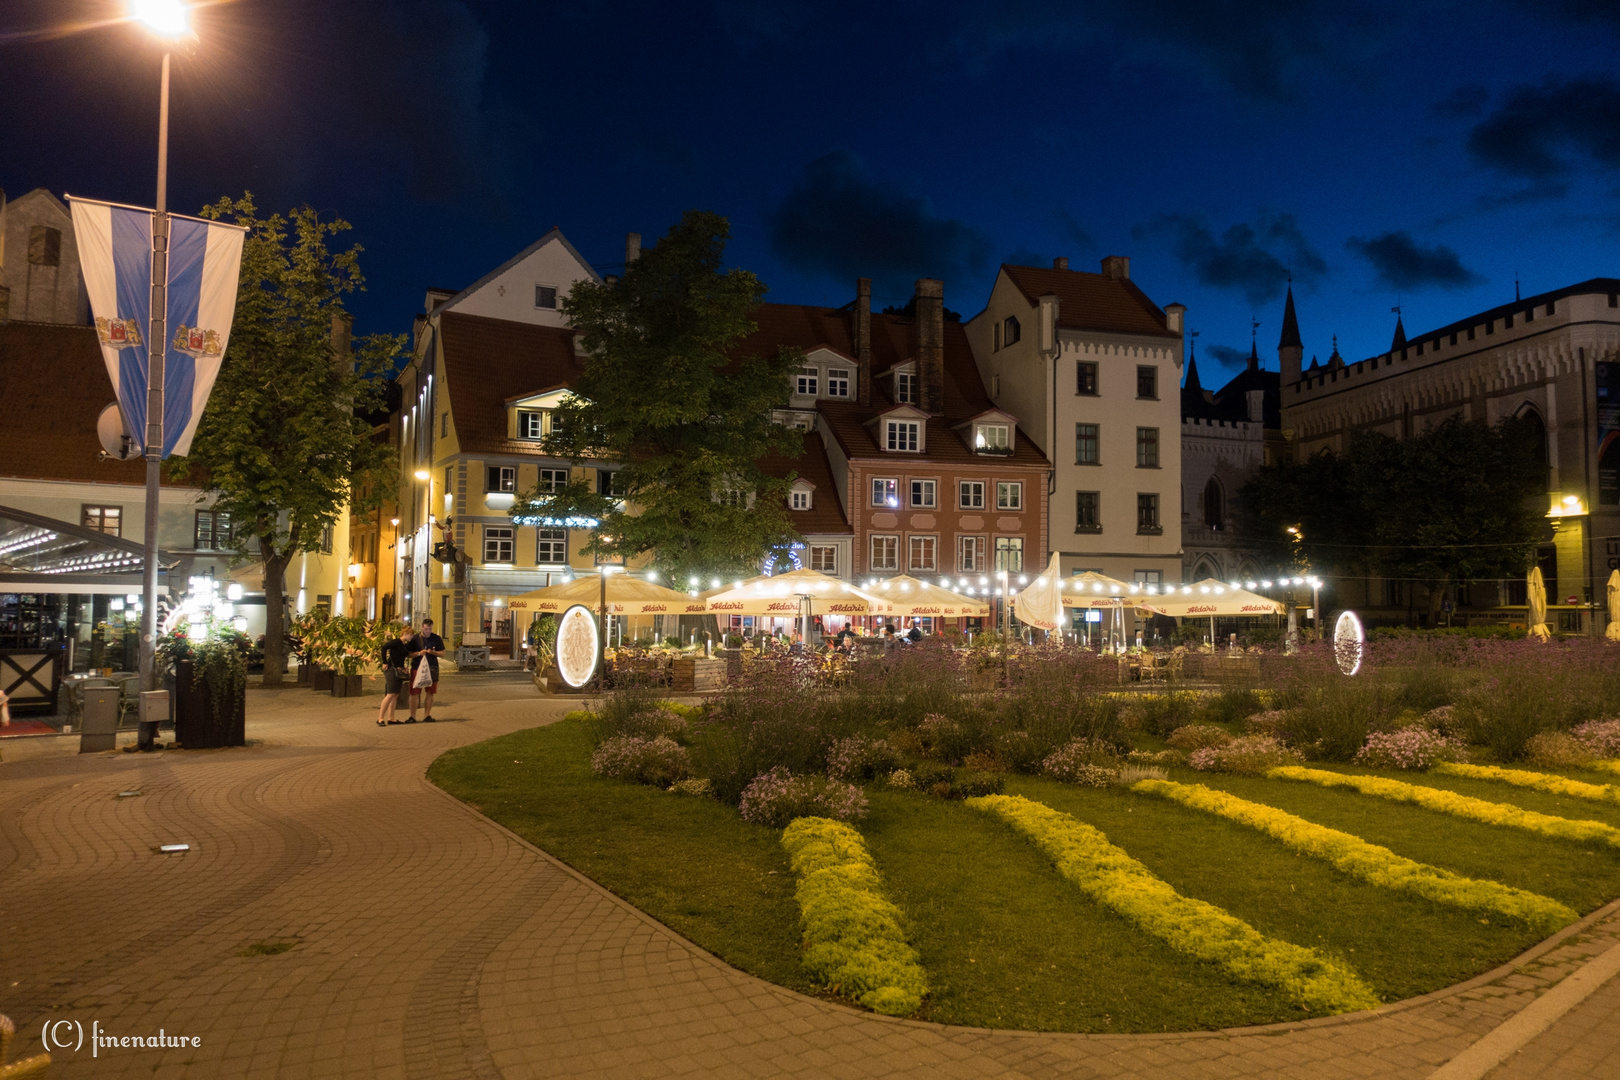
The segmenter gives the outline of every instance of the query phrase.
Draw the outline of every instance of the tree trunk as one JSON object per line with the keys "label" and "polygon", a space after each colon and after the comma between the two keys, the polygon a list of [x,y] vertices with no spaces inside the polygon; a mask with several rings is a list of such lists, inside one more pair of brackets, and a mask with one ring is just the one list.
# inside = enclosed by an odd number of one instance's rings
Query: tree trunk
{"label": "tree trunk", "polygon": [[277,552],[273,540],[261,537],[259,542],[263,565],[263,583],[266,605],[266,618],[263,685],[267,687],[281,686],[286,664],[285,647],[285,629],[284,574],[291,555]]}

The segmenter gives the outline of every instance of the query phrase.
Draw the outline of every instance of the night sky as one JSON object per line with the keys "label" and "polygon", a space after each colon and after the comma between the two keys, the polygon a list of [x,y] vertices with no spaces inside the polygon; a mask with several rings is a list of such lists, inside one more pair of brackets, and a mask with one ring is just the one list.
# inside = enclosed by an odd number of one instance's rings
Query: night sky
{"label": "night sky", "polygon": [[[1516,273],[1526,295],[1620,270],[1620,0],[1485,0],[1473,3],[1168,0],[1122,2],[890,2],[488,3],[471,0],[238,0],[197,12],[198,41],[176,62],[170,208],[190,213],[219,195],[250,189],[265,208],[307,203],[353,222],[370,288],[353,302],[359,331],[406,330],[427,286],[463,287],[556,224],[602,273],[615,271],[629,229],[655,239],[688,207],[716,210],[732,220],[731,262],[759,273],[775,301],[845,304],[858,274],[875,278],[878,303],[903,303],[916,276],[944,278],[947,306],[970,316],[981,308],[999,261],[1047,264],[1057,254],[1088,270],[1105,254],[1130,254],[1133,278],[1159,303],[1186,303],[1206,379],[1248,352],[1251,318],[1259,318],[1261,354],[1273,368],[1284,284],[1292,272],[1307,355],[1326,360],[1334,333],[1351,361],[1387,349],[1398,302],[1412,333],[1512,299]],[[159,51],[141,30],[114,24],[123,4],[98,0],[9,0],[0,11],[0,183],[12,198],[36,187],[140,204],[152,202]]]}

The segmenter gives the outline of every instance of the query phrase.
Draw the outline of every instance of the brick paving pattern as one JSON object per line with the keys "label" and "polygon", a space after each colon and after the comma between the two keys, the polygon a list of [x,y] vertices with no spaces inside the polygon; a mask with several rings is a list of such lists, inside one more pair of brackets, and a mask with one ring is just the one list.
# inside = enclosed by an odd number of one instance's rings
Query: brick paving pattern
{"label": "brick paving pattern", "polygon": [[[447,678],[439,724],[376,729],[375,702],[324,698],[305,690],[251,691],[247,749],[152,754],[73,755],[76,739],[8,740],[0,770],[0,1009],[19,1022],[18,1054],[35,1052],[47,1018],[94,1022],[115,1036],[156,1032],[202,1037],[201,1048],[57,1053],[54,1077],[380,1077],[490,1080],[501,1077],[887,1077],[1266,1078],[1403,1080],[1425,1076],[1585,961],[1620,940],[1620,912],[1612,911],[1507,972],[1370,1014],[1274,1027],[1178,1035],[1053,1035],[964,1029],[881,1018],[798,995],[737,972],[426,783],[425,768],[445,749],[558,718],[568,705],[539,699],[519,680],[496,676]],[[1501,1079],[1620,1076],[1620,980],[1614,980],[1490,1074]],[[277,955],[245,955],[250,945],[295,942]],[[153,849],[169,841],[193,845],[185,856],[159,856]]]}

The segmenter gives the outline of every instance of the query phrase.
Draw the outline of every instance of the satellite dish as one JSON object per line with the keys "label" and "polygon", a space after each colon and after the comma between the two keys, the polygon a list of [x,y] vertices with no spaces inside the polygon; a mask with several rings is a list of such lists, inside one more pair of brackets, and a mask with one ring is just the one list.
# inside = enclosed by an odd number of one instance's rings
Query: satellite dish
{"label": "satellite dish", "polygon": [[130,460],[141,456],[141,449],[135,440],[128,437],[121,411],[116,402],[107,406],[101,411],[96,424],[98,438],[106,455],[114,460]]}

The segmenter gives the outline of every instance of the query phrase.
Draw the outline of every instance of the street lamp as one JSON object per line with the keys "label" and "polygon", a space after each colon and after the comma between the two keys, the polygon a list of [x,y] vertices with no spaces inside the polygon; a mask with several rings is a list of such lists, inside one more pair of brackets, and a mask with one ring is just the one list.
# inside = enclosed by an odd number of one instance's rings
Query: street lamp
{"label": "street lamp", "polygon": [[[159,498],[163,444],[164,380],[165,375],[167,260],[169,220],[166,208],[171,50],[165,46],[161,65],[156,197],[152,231],[147,387],[146,457],[142,624],[139,671],[143,689],[156,690],[157,580]],[[190,33],[188,7],[179,0],[134,0],[129,14],[167,44]],[[158,722],[143,719],[139,725],[138,746],[149,750],[157,737]]]}

